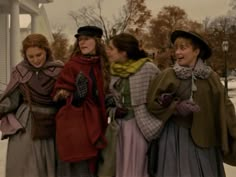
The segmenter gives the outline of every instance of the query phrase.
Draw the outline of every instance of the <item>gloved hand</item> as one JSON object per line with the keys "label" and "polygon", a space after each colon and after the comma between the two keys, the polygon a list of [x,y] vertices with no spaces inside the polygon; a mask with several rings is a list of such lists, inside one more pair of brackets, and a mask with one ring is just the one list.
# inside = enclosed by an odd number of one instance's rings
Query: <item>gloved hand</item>
{"label": "gloved hand", "polygon": [[76,90],[79,98],[82,99],[86,97],[87,96],[88,88],[88,80],[81,71],[77,76],[76,79],[75,83],[76,87]]}
{"label": "gloved hand", "polygon": [[121,119],[125,117],[128,113],[128,109],[126,108],[118,107],[116,108],[115,117],[117,119]]}
{"label": "gloved hand", "polygon": [[174,98],[173,93],[164,93],[160,95],[158,99],[159,104],[164,107],[168,107],[170,105]]}
{"label": "gloved hand", "polygon": [[105,97],[105,106],[106,108],[111,107],[116,107],[116,103],[114,97],[111,95],[109,95]]}
{"label": "gloved hand", "polygon": [[84,101],[86,96],[87,96],[88,88],[88,80],[81,71],[77,76],[76,79],[75,83],[76,89],[76,90],[73,94],[73,98],[72,103],[73,105],[78,107],[79,106],[80,106],[83,101]]}
{"label": "gloved hand", "polygon": [[188,116],[189,115],[194,112],[199,112],[200,110],[199,104],[198,106],[195,102],[188,100],[184,100],[180,102],[176,105],[176,113],[184,117]]}

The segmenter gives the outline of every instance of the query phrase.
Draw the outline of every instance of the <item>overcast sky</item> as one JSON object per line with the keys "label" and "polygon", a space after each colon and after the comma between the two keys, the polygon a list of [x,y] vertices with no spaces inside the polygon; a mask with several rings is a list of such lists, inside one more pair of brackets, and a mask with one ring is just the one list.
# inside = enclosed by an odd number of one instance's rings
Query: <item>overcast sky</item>
{"label": "overcast sky", "polygon": [[[225,13],[228,9],[230,0],[146,0],[146,5],[147,3],[148,8],[152,10],[152,14],[156,15],[163,6],[170,5],[176,5],[184,9],[188,15],[192,18],[197,20],[201,20],[205,18],[207,16],[217,16]],[[68,19],[67,15],[69,11],[79,9],[79,8],[89,4],[92,4],[96,1],[92,0],[54,0],[54,2],[46,5],[45,6],[48,12],[49,17],[52,21],[53,20],[59,21]],[[114,14],[125,2],[125,0],[104,0],[103,5],[104,14],[108,16]]]}
{"label": "overcast sky", "polygon": [[[199,21],[200,23],[206,17],[215,17],[226,14],[229,9],[230,0],[145,0],[148,7],[152,12],[155,17],[163,6],[171,5],[175,5],[185,10],[188,15],[190,19]],[[54,3],[45,4],[45,6],[52,29],[53,28],[58,25],[64,27],[66,33],[70,34],[71,32],[73,35],[77,28],[73,20],[68,15],[69,11],[74,11],[84,6],[94,4],[95,0],[54,0]],[[117,13],[122,6],[125,2],[125,0],[104,0],[102,7],[104,15],[108,18]],[[27,19],[22,22],[29,23],[29,18]]]}

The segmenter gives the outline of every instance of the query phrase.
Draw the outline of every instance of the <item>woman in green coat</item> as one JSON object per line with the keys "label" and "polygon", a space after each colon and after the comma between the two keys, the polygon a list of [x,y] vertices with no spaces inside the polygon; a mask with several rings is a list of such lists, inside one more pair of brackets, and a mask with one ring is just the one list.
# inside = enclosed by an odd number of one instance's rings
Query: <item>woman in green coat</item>
{"label": "woman in green coat", "polygon": [[232,103],[226,95],[224,87],[221,83],[219,77],[210,67],[205,64],[205,60],[209,58],[212,54],[211,49],[205,40],[198,33],[179,30],[175,30],[171,36],[171,40],[174,46],[175,52],[176,63],[173,68],[169,68],[163,71],[160,75],[156,76],[150,85],[148,92],[148,110],[154,114],[159,119],[165,123],[164,128],[160,136],[157,159],[158,159],[156,176],[160,177],[179,176],[185,176],[189,177],[202,176],[221,177],[225,176],[223,164],[223,160],[232,165],[236,165],[235,151],[236,125],[236,120],[234,107]]}

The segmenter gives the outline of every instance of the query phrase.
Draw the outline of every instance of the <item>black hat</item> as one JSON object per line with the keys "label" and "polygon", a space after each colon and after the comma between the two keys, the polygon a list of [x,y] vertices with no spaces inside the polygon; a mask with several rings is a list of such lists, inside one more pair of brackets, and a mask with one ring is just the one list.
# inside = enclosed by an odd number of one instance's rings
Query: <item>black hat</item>
{"label": "black hat", "polygon": [[77,34],[73,35],[77,38],[82,35],[88,36],[101,38],[103,34],[103,33],[102,29],[96,26],[82,26],[84,27],[80,27],[77,31]]}
{"label": "black hat", "polygon": [[208,43],[197,33],[192,31],[176,30],[171,34],[171,42],[174,43],[177,38],[180,37],[189,38],[191,39],[198,44],[199,44],[200,50],[200,54],[198,55],[202,58],[200,59],[207,59],[212,55],[212,51]]}

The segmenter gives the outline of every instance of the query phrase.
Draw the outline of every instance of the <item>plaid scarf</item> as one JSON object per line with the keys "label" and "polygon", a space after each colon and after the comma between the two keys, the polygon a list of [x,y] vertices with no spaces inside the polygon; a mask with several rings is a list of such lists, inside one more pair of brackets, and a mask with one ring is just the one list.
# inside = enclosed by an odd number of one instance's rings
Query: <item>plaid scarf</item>
{"label": "plaid scarf", "polygon": [[203,59],[198,59],[196,64],[194,68],[189,67],[185,67],[181,66],[176,63],[173,68],[175,72],[177,77],[181,79],[188,79],[192,77],[193,76],[197,78],[203,79],[207,79],[211,73],[212,71],[211,67],[207,66],[202,60]]}
{"label": "plaid scarf", "polygon": [[122,78],[126,78],[130,76],[129,75],[136,73],[144,64],[145,63],[149,61],[151,62],[152,60],[149,58],[142,58],[138,60],[132,60],[130,59],[128,60],[124,63],[116,63],[116,62],[111,64],[111,66],[110,71],[113,76],[118,76]]}
{"label": "plaid scarf", "polygon": [[207,66],[203,61],[202,59],[198,59],[196,64],[194,68],[189,67],[185,67],[181,66],[176,63],[173,68],[175,72],[177,77],[180,79],[190,79],[190,77],[192,82],[191,87],[191,93],[190,100],[194,99],[193,98],[193,92],[197,91],[197,87],[195,83],[195,82],[198,78],[201,79],[207,79],[212,72],[212,71],[211,67]]}

